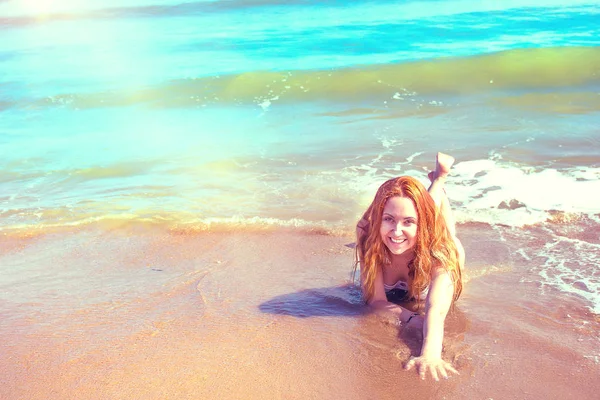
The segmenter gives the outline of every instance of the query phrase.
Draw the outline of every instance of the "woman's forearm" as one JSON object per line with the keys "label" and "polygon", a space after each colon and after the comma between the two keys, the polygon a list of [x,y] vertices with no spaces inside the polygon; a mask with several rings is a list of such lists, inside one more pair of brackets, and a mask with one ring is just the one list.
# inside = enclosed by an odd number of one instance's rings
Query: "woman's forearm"
{"label": "woman's forearm", "polygon": [[432,307],[427,310],[423,327],[423,343],[421,351],[421,356],[432,357],[441,357],[443,339],[444,335],[444,324],[447,310],[439,309]]}
{"label": "woman's forearm", "polygon": [[453,299],[453,285],[449,276],[442,271],[438,271],[432,281],[431,287],[426,300],[425,315],[425,319],[423,327],[423,343],[421,351],[421,356],[432,357],[441,357],[444,332],[445,320]]}

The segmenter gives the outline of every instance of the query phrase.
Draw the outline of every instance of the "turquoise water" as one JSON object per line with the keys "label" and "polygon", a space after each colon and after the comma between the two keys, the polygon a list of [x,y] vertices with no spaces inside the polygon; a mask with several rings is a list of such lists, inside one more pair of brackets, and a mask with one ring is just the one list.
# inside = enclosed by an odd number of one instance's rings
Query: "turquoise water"
{"label": "turquoise water", "polygon": [[[384,178],[411,173],[424,181],[438,149],[458,158],[448,190],[460,222],[520,227],[540,226],[562,239],[554,224],[574,223],[579,235],[560,252],[543,247],[536,254],[557,262],[579,245],[586,248],[577,268],[561,266],[585,284],[569,288],[599,307],[597,268],[600,186],[600,1],[411,1],[401,2],[383,1],[139,1],[63,2],[14,0],[0,2],[0,227],[6,232],[36,232],[112,219],[205,229],[277,226],[348,232]],[[560,286],[565,282],[547,274],[552,262],[539,268],[548,284]]]}
{"label": "turquoise water", "polygon": [[[472,1],[384,2],[269,2],[214,1],[208,2],[87,2],[1,1],[2,31],[0,86],[2,90],[0,130],[2,139],[3,225],[36,223],[44,211],[70,223],[92,215],[187,212],[205,217],[253,217],[298,218],[314,222],[332,213],[330,202],[344,201],[351,213],[334,212],[334,219],[354,218],[353,202],[333,198],[335,193],[322,193],[303,208],[293,192],[287,198],[280,193],[300,186],[298,195],[324,185],[335,184],[343,197],[358,197],[351,191],[371,183],[347,168],[371,167],[388,155],[401,161],[419,152],[431,154],[438,149],[454,152],[461,160],[480,159],[522,143],[518,161],[535,166],[546,161],[556,141],[574,142],[570,153],[587,158],[584,167],[596,167],[599,51],[599,2],[504,2],[500,5]],[[271,202],[303,211],[271,215],[263,206]],[[340,175],[357,182],[339,188]],[[335,175],[331,182],[319,172]]]}

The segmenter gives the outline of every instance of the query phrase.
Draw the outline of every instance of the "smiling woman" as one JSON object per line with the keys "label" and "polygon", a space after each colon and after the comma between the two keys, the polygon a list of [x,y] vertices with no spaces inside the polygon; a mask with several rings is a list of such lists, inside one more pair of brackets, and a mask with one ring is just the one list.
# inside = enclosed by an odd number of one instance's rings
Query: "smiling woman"
{"label": "smiling woman", "polygon": [[[449,372],[457,373],[453,366],[441,359],[445,317],[452,303],[458,299],[462,290],[462,268],[464,264],[464,251],[460,242],[454,234],[454,224],[443,187],[444,182],[454,161],[450,156],[438,152],[435,172],[431,174],[432,184],[428,192],[422,184],[414,178],[405,176],[388,180],[378,190],[374,200],[357,225],[357,262],[360,266],[360,279],[364,299],[376,312],[395,315],[400,322],[422,328],[424,339],[420,356],[410,359],[406,365],[407,370],[415,366],[423,379],[428,371],[434,379],[447,378]],[[397,300],[420,303],[421,297],[425,297],[425,315],[421,316],[398,304],[392,304]],[[404,290],[403,296],[398,297],[398,290]]]}

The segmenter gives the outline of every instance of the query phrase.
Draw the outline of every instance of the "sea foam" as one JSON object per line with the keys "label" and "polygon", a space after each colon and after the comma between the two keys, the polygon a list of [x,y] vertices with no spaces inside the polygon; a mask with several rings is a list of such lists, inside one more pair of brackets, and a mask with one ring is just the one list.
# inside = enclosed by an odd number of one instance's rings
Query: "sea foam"
{"label": "sea foam", "polygon": [[588,214],[598,213],[600,186],[600,168],[539,169],[529,166],[522,166],[498,160],[476,160],[456,164],[447,183],[448,194],[451,200],[457,204],[456,210],[458,219],[463,222],[473,221],[504,224],[518,226],[546,221],[551,211]]}

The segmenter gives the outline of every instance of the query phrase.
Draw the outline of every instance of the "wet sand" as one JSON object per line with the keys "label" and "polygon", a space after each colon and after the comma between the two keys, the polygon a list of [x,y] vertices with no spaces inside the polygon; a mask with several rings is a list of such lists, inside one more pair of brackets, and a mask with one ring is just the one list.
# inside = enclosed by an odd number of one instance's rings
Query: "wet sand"
{"label": "wet sand", "polygon": [[600,389],[597,354],[600,321],[578,298],[539,288],[532,279],[523,279],[522,258],[514,251],[520,244],[498,239],[498,232],[484,224],[463,226],[460,230],[468,255],[468,281],[464,294],[447,320],[444,357],[454,362],[461,374],[443,382],[420,381],[415,373],[401,370],[403,363],[420,349],[420,334],[369,314],[356,289],[348,284],[352,265],[351,236],[329,236],[290,231],[254,232],[191,232],[129,227],[116,229],[87,228],[74,232],[59,232],[31,238],[11,238],[0,256],[2,272],[0,303],[1,386],[0,399],[163,399],[167,398],[268,399],[342,398],[347,399],[394,399],[414,396],[437,399],[490,398],[548,399],[593,398]]}

